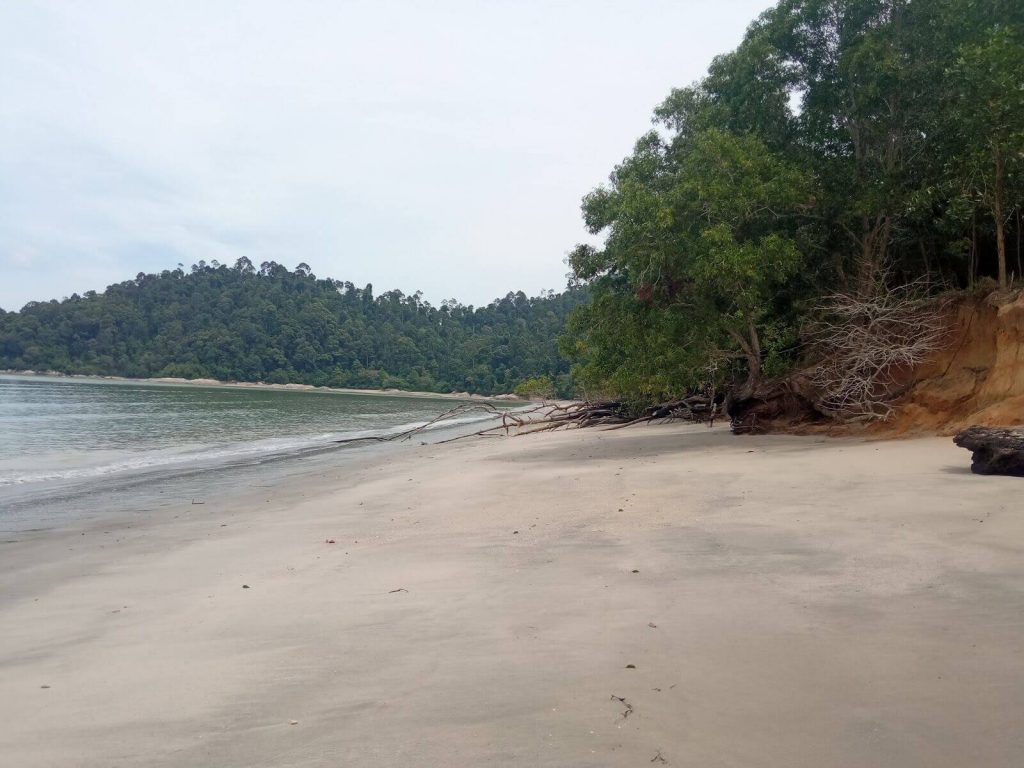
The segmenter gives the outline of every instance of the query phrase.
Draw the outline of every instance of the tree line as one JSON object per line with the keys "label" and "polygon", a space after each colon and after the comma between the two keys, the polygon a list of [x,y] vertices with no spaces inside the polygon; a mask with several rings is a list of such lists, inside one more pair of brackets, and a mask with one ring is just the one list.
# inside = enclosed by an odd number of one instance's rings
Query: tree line
{"label": "tree line", "polygon": [[457,391],[490,394],[512,391],[517,385],[568,395],[571,388],[567,362],[558,352],[556,340],[571,309],[585,300],[585,291],[550,292],[531,298],[519,291],[476,309],[450,300],[435,308],[417,292],[409,296],[395,289],[375,296],[371,284],[360,289],[349,282],[317,278],[306,263],[292,271],[272,261],[256,267],[244,256],[233,267],[201,261],[189,269],[137,275],[136,279],[58,301],[28,303],[20,312],[0,312],[0,368],[139,377],[178,377],[370,388],[394,388],[440,392]]}
{"label": "tree line", "polygon": [[[1024,197],[1024,4],[1016,0],[783,0],[751,23],[738,49],[715,58],[701,81],[673,91],[654,111],[653,126],[602,185],[583,199],[583,216],[589,231],[604,238],[602,246],[579,245],[570,256],[574,284],[588,286],[593,301],[574,310],[562,346],[581,388],[588,394],[630,398],[641,403],[666,401],[702,387],[728,387],[747,396],[764,380],[806,365],[810,348],[808,330],[834,307],[896,291],[934,293],[988,284],[1006,286],[1023,274],[1021,209]],[[868,310],[856,322],[871,322]]]}
{"label": "tree line", "polygon": [[[679,399],[697,390],[729,391],[746,398],[765,380],[782,377],[831,352],[829,339],[865,339],[875,357],[844,350],[866,369],[883,370],[887,358],[911,364],[936,342],[931,331],[915,344],[916,330],[934,325],[905,311],[920,296],[987,285],[1007,286],[1024,275],[1024,4],[1017,0],[783,0],[752,22],[738,48],[712,60],[705,78],[672,92],[654,111],[653,127],[582,205],[585,225],[603,244],[577,246],[568,258],[572,274],[568,292],[529,298],[518,292],[479,309],[448,301],[435,308],[420,298],[315,277],[304,263],[292,272],[277,264],[205,265],[152,275],[60,302],[32,303],[17,313],[0,313],[0,366],[134,376],[175,376],[491,393],[513,389],[620,399],[640,406]],[[879,393],[873,381],[840,381],[832,399],[852,390],[869,409]],[[819,371],[849,372],[848,358],[834,355]]]}

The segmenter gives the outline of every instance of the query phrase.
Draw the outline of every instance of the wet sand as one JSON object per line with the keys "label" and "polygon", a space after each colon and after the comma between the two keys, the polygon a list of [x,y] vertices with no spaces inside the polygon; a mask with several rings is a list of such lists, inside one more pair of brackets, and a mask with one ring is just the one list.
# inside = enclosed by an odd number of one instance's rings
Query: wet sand
{"label": "wet sand", "polygon": [[197,506],[186,500],[155,517],[20,535],[0,549],[0,763],[12,766],[446,766],[849,766],[1019,766],[1024,758],[1024,480],[971,476],[968,455],[945,438],[882,442],[785,437],[734,437],[719,429],[667,426],[600,432],[595,430],[403,448],[382,458]]}

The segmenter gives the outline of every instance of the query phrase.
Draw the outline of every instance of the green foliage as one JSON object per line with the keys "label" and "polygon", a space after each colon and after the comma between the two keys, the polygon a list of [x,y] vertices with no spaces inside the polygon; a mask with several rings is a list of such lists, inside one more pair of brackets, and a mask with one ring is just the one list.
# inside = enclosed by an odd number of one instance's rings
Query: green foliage
{"label": "green foliage", "polygon": [[1012,31],[1003,26],[993,28],[980,42],[962,46],[950,73],[959,86],[953,95],[950,110],[945,116],[949,133],[956,137],[961,147],[948,168],[953,178],[961,180],[960,188],[969,198],[981,204],[989,213],[996,232],[998,276],[1001,285],[1006,286],[1008,269],[1005,238],[1005,225],[1015,200],[1019,199],[1024,145],[1024,45],[1021,38],[1023,30]]}
{"label": "green foliage", "polygon": [[806,175],[753,136],[706,129],[667,144],[652,135],[641,140],[636,153],[613,173],[611,186],[597,190],[584,200],[584,216],[592,232],[608,234],[603,251],[581,246],[569,258],[577,279],[589,282],[595,301],[574,315],[563,351],[578,364],[575,374],[581,383],[598,391],[650,400],[679,396],[700,385],[718,383],[732,367],[730,345],[746,357],[751,370],[760,371],[763,352],[761,330],[785,284],[802,265],[805,255],[796,244],[801,213],[813,203],[812,185]]}
{"label": "green foliage", "polygon": [[649,402],[683,394],[696,387],[731,381],[749,391],[764,374],[780,374],[798,363],[800,330],[809,308],[836,291],[876,291],[883,276],[902,283],[923,278],[936,285],[967,286],[980,275],[1006,275],[1013,233],[1020,262],[1021,212],[1024,194],[1024,4],[1007,0],[783,0],[754,21],[738,49],[715,59],[701,82],[672,92],[653,114],[657,129],[639,138],[634,150],[582,204],[587,229],[605,237],[603,247],[579,246],[569,257],[575,281],[591,288],[593,302],[574,311],[561,345],[581,386],[589,392]]}
{"label": "green foliage", "polygon": [[583,290],[528,298],[520,291],[478,309],[449,300],[434,308],[417,293],[410,296],[393,290],[374,297],[372,286],[360,289],[347,282],[317,279],[305,263],[292,272],[270,261],[255,269],[248,259],[240,259],[234,268],[200,262],[187,274],[178,269],[110,286],[105,292],[25,306],[20,312],[0,313],[0,368],[143,377],[162,376],[371,388],[395,388],[445,392],[460,391],[487,394],[509,392],[521,382],[542,377],[558,384],[558,395],[571,395],[568,365],[558,354],[556,339],[570,310],[586,299]]}
{"label": "green foliage", "polygon": [[526,380],[515,387],[514,394],[527,399],[549,399],[554,397],[556,393],[555,385],[552,381],[550,377],[545,376],[543,377],[534,377]]}
{"label": "green foliage", "polygon": [[566,293],[529,299],[520,292],[478,309],[446,301],[438,309],[413,296],[316,278],[306,263],[291,272],[280,265],[239,259],[233,269],[213,264],[138,278],[96,294],[0,313],[0,366],[139,376],[159,375],[489,393],[514,389],[570,394],[576,382],[586,397],[617,397],[638,406],[730,382],[748,393],[764,375],[779,375],[799,364],[801,329],[821,299],[840,291],[865,296],[889,281],[962,288],[997,276],[1001,284],[1024,272],[1024,4],[1017,0],[783,0],[753,21],[738,49],[715,58],[703,80],[672,92],[654,111],[654,126],[583,204],[584,224],[603,244],[578,246],[569,256],[574,286]]}
{"label": "green foliage", "polygon": [[566,333],[560,341],[561,349],[568,359],[574,361],[573,374],[582,395],[589,399],[617,398],[622,397],[642,403],[663,401],[688,392],[703,383],[701,365],[708,350],[708,339],[671,309],[601,286],[591,304],[578,307],[570,316]]}

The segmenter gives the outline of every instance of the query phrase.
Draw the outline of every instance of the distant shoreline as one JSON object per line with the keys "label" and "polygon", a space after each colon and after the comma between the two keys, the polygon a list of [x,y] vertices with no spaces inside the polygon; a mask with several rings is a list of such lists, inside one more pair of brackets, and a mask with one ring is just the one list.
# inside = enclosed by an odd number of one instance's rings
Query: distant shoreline
{"label": "distant shoreline", "polygon": [[159,377],[139,378],[82,374],[69,374],[53,371],[11,370],[0,370],[0,375],[71,379],[89,381],[109,381],[178,386],[183,385],[190,386],[290,391],[301,391],[378,396],[392,396],[454,400],[528,402],[513,394],[503,394],[488,396],[463,392],[442,393],[404,390],[392,388],[378,389],[342,388],[293,383],[285,384],[276,384],[261,382],[242,382],[211,379],[188,379],[176,377]]}

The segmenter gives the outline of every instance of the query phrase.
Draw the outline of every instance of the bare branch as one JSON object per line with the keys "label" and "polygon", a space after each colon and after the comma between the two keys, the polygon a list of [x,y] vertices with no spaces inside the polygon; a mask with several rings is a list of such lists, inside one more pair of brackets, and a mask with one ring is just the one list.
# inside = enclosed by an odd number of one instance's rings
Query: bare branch
{"label": "bare branch", "polygon": [[883,275],[876,289],[868,295],[843,293],[830,296],[818,310],[819,320],[811,327],[811,350],[820,361],[812,372],[811,382],[820,395],[817,405],[822,411],[838,418],[858,420],[886,419],[892,414],[892,404],[899,393],[899,376],[926,362],[946,345],[950,328],[949,317],[943,306],[928,296],[926,282],[921,280],[894,288],[885,288]]}

